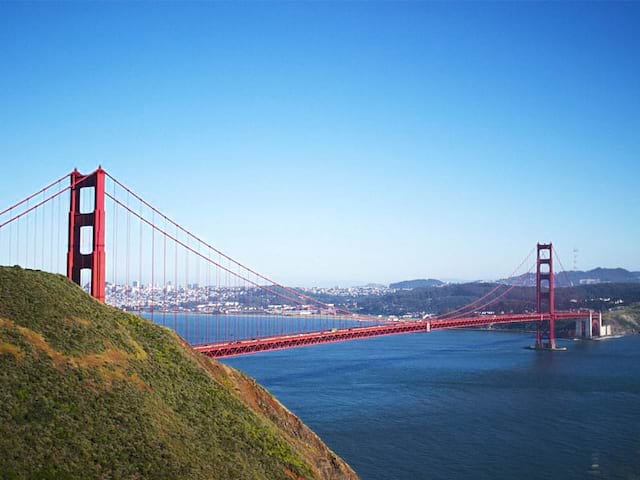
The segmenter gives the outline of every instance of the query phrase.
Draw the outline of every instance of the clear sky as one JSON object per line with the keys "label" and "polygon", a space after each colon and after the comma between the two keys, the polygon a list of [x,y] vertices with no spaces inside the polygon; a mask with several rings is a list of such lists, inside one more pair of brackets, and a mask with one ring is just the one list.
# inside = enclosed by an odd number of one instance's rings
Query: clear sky
{"label": "clear sky", "polygon": [[573,264],[573,249],[578,248],[577,267],[618,266],[640,271],[640,3],[439,2],[253,3],[54,3],[0,2],[0,207],[5,207],[74,167],[92,171],[99,163],[162,210],[232,256],[281,281],[301,285],[392,281],[420,277],[471,279],[505,277],[537,241],[553,241],[566,267]]}

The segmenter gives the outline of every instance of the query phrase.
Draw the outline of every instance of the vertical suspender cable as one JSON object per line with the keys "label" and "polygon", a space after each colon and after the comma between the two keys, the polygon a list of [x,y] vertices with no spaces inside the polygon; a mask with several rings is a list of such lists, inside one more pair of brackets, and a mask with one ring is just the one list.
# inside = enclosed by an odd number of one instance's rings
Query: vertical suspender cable
{"label": "vertical suspender cable", "polygon": [[[206,310],[205,335],[204,333],[205,339],[205,343],[210,341],[209,337],[210,307],[210,269],[211,265],[210,262],[207,262],[206,287]],[[210,257],[210,248],[207,251],[207,257]]]}
{"label": "vertical suspender cable", "polygon": [[[221,311],[221,290],[220,269],[216,265],[216,297],[217,309],[215,321],[216,335],[216,343],[221,341],[220,330],[221,332],[220,325],[221,319],[220,315]],[[221,257],[219,254],[218,259],[218,263],[220,263]]]}
{"label": "vertical suspender cable", "polygon": [[[196,309],[199,305],[200,293],[200,279],[199,275],[200,271],[199,266],[200,264],[198,256],[195,259],[195,278],[194,291],[196,295]],[[194,330],[195,340],[194,338],[195,343],[199,343],[199,332],[200,316],[200,312],[196,310]],[[200,243],[198,242],[196,247],[199,255],[200,253]]]}
{"label": "vertical suspender cable", "polygon": [[[150,303],[150,311],[152,322],[154,319],[154,309],[155,299],[154,295],[155,265],[155,230],[153,227],[151,230],[151,275],[150,296],[151,294]],[[152,210],[152,222],[155,226],[154,212]]]}
{"label": "vertical suspender cable", "polygon": [[[163,282],[162,293],[163,297],[162,302],[162,325],[166,327],[166,295],[167,291],[166,276],[166,260],[167,256],[166,243],[166,235],[163,235]],[[166,232],[166,219],[164,222],[164,229]]]}
{"label": "vertical suspender cable", "polygon": [[17,229],[16,251],[17,249],[16,258],[16,264],[19,265],[20,263],[20,234],[21,218],[19,215],[17,222],[17,226],[16,231]]}
{"label": "vertical suspender cable", "polygon": [[[229,341],[231,333],[229,326],[229,322],[228,313],[229,312],[225,311],[225,336]],[[233,297],[229,297],[230,289],[230,280],[229,267],[229,263],[227,263],[226,284],[227,299],[231,298]]]}
{"label": "vertical suspender cable", "polygon": [[[57,211],[58,209],[57,216],[56,226],[57,232],[57,244],[60,249],[60,251],[64,251],[63,247],[62,249],[61,230],[60,226],[62,223],[62,212],[61,207],[62,201],[60,197],[57,197]],[[61,254],[57,257],[59,258],[58,267],[58,272],[61,273],[63,268],[63,258]],[[61,182],[58,185],[58,194],[61,189]]]}
{"label": "vertical suspender cable", "polygon": [[[115,202],[111,202],[112,206],[112,223],[113,227],[112,240],[112,289],[114,302],[117,298],[115,295],[117,295],[118,291],[116,287],[118,279],[116,273],[117,265],[117,229],[118,231],[117,212],[118,208]],[[116,196],[116,184],[117,183],[113,182],[113,191],[114,199]]]}
{"label": "vertical suspender cable", "polygon": [[33,240],[33,260],[32,267],[33,269],[37,269],[37,236],[38,214],[38,209],[37,207],[34,211]]}
{"label": "vertical suspender cable", "polygon": [[249,293],[247,289],[247,285],[246,280],[243,280],[242,295],[241,299],[242,297],[241,317],[247,328],[248,332],[251,327],[251,319],[249,315],[250,311],[248,309],[248,301],[249,301],[248,297]]}
{"label": "vertical suspender cable", "polygon": [[[185,251],[185,268],[184,272],[185,286],[185,299],[188,307],[191,294],[189,286],[189,251],[188,247]],[[183,317],[184,319],[184,337],[187,342],[189,342],[189,325],[190,317],[189,312],[185,310]],[[189,239],[187,236],[186,244],[189,245]]]}
{"label": "vertical suspender cable", "polygon": [[55,217],[54,206],[55,208],[54,202],[51,202],[50,209],[50,237],[49,241],[50,249],[50,253],[49,257],[50,261],[50,268],[52,272],[55,272],[54,256],[53,252],[54,236],[54,231]]}
{"label": "vertical suspender cable", "polygon": [[[9,245],[8,249],[9,253],[9,261],[9,265],[15,264],[14,263],[12,255],[12,247],[13,227],[13,223],[9,224]],[[9,218],[13,218],[12,215],[12,208],[10,208],[9,211]]]}
{"label": "vertical suspender cable", "polygon": [[[142,277],[142,259],[143,249],[142,245],[143,239],[143,224],[141,219],[139,219],[139,230],[138,247],[139,245],[138,261],[139,265],[137,289],[138,297],[138,314],[141,315],[142,313],[142,284],[143,286]],[[141,217],[142,215],[142,205],[143,204],[139,203],[139,211]]]}
{"label": "vertical suspender cable", "polygon": [[[25,252],[25,262],[24,264],[25,268],[29,268],[28,261],[28,255],[30,246],[29,243],[30,236],[29,235],[29,223],[30,215],[27,215],[25,219],[26,227],[26,232],[25,239],[26,237]],[[29,206],[29,200],[27,200],[27,209]]]}
{"label": "vertical suspender cable", "polygon": [[[42,221],[41,226],[42,230],[41,235],[42,235],[41,254],[41,268],[42,270],[46,270],[45,259],[45,220],[46,204],[44,204],[42,208]],[[43,202],[45,198],[45,196],[44,191],[43,193]]]}
{"label": "vertical suspender cable", "polygon": [[[126,283],[125,288],[126,308],[130,310],[131,301],[130,296],[131,291],[130,274],[130,255],[131,225],[130,227],[131,219],[131,214],[127,212],[126,217]],[[129,194],[127,191],[127,208],[129,208]]]}
{"label": "vertical suspender cable", "polygon": [[[174,249],[175,247],[174,256],[174,305],[173,328],[176,333],[177,331],[177,320],[178,298],[178,243],[174,241]],[[176,239],[178,234],[178,230],[176,226]]]}

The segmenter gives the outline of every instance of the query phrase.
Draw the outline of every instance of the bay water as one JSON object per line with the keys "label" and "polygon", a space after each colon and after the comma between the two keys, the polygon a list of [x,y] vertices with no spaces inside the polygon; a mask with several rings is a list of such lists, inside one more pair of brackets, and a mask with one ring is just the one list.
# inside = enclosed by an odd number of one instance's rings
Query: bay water
{"label": "bay water", "polygon": [[567,352],[539,352],[524,349],[534,341],[530,334],[483,331],[442,331],[394,336],[299,348],[226,359],[222,361],[254,377],[321,437],[339,455],[365,480],[468,479],[527,479],[640,478],[640,335],[602,341],[559,341]]}

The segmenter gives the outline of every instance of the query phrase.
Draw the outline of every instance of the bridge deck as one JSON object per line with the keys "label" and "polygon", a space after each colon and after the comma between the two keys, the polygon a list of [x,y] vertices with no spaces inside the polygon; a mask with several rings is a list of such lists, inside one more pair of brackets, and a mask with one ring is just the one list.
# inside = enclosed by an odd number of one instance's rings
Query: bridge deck
{"label": "bridge deck", "polygon": [[[517,323],[549,320],[549,314],[532,314],[488,315],[450,319],[430,319],[411,321],[402,321],[384,325],[343,329],[258,338],[231,342],[197,345],[194,349],[210,357],[219,358],[268,351],[285,349],[311,345],[398,334],[420,332],[428,332],[432,330],[470,327],[504,323]],[[589,318],[589,311],[559,312],[555,313],[556,320]]]}

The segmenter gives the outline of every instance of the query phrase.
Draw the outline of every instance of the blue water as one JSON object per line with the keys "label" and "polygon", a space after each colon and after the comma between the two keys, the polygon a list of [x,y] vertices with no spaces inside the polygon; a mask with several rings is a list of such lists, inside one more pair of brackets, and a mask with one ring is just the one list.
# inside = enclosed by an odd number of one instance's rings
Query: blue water
{"label": "blue water", "polygon": [[142,312],[141,315],[159,324],[174,329],[184,340],[193,345],[220,342],[271,336],[293,334],[338,328],[351,328],[372,325],[368,322],[360,322],[339,317],[329,316],[292,316],[270,315],[227,315],[188,313],[156,312]]}
{"label": "blue water", "polygon": [[226,359],[227,363],[254,377],[315,431],[338,454],[344,458],[364,480],[469,479],[527,479],[640,478],[640,336],[596,342],[564,342],[568,352],[538,352],[523,349],[533,341],[530,335],[472,331],[441,331],[428,334],[404,335],[287,350]]}

